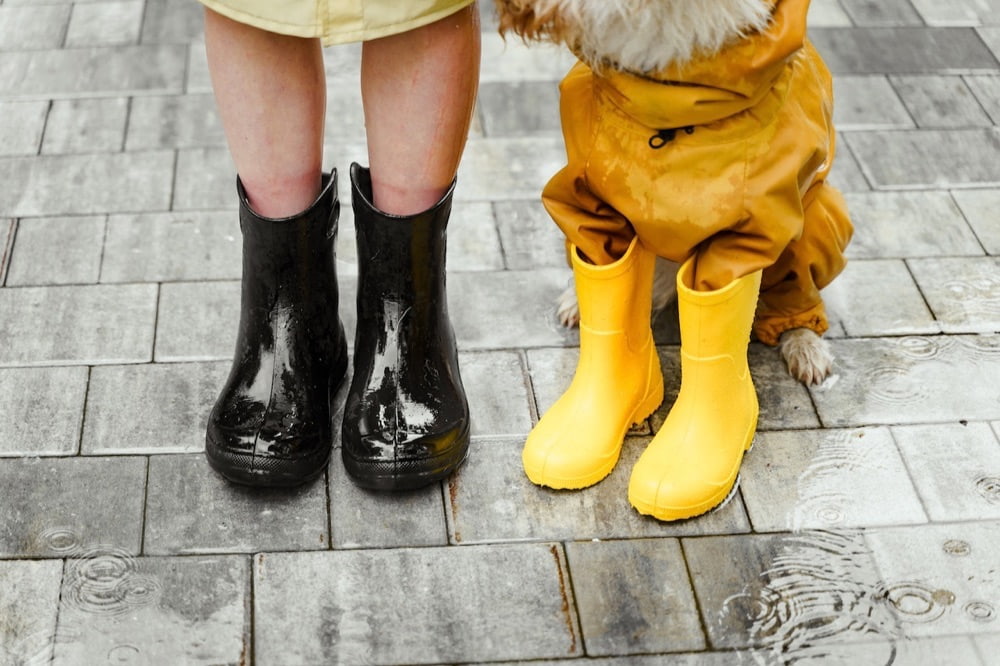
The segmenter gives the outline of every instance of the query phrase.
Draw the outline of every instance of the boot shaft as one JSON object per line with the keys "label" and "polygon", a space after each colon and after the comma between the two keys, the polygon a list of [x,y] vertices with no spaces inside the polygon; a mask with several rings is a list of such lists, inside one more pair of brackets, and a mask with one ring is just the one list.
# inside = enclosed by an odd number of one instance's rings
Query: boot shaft
{"label": "boot shaft", "polygon": [[358,261],[358,291],[357,314],[359,321],[373,319],[379,322],[386,318],[406,316],[405,326],[420,330],[431,338],[439,335],[451,338],[450,325],[439,331],[449,321],[446,288],[447,227],[451,212],[454,182],[439,202],[427,210],[416,215],[402,216],[385,213],[374,207],[370,171],[355,164],[351,167],[352,201],[355,215]]}
{"label": "boot shaft", "polygon": [[696,258],[692,257],[683,263],[677,274],[678,308],[682,351],[685,356],[696,358],[710,358],[728,356],[740,365],[745,367],[750,333],[756,310],[761,278],[761,270],[737,279],[720,289],[712,291],[695,291],[693,287]]}
{"label": "boot shaft", "polygon": [[590,333],[602,334],[622,331],[627,336],[630,346],[642,345],[651,334],[650,323],[655,255],[646,249],[636,236],[623,257],[611,264],[600,266],[587,263],[580,256],[575,247],[570,248],[580,314],[581,337]]}
{"label": "boot shaft", "polygon": [[340,205],[337,195],[337,177],[335,171],[328,175],[324,174],[321,192],[313,204],[302,213],[285,218],[269,218],[258,215],[250,206],[242,182],[238,181],[240,227],[243,237],[243,280],[256,290],[262,290],[262,301],[281,300],[283,295],[292,290],[299,292],[323,289],[336,288],[335,265],[335,249]]}

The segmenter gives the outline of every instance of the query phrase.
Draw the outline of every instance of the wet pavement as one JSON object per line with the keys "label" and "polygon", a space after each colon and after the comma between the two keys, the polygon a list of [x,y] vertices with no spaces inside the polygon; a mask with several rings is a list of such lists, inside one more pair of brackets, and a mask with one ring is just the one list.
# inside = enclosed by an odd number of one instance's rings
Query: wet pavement
{"label": "wet pavement", "polygon": [[[211,97],[195,0],[0,1],[0,664],[317,664],[560,663],[716,666],[739,664],[986,666],[1000,663],[1000,149],[1000,2],[996,0],[813,0],[812,37],[835,73],[840,150],[832,179],[846,194],[857,228],[848,269],[825,293],[833,316],[834,377],[813,390],[791,381],[775,351],[754,343],[750,357],[763,411],[756,445],[745,461],[740,492],[724,509],[690,521],[666,525],[638,516],[625,499],[629,469],[662,420],[679,384],[676,312],[669,309],[655,322],[669,400],[626,443],[621,463],[607,480],[582,492],[555,492],[532,487],[519,468],[520,447],[532,424],[569,383],[579,338],[556,324],[553,301],[569,280],[560,237],[539,204],[538,191],[562,160],[555,85],[572,60],[559,49],[501,43],[486,5],[480,102],[458,188],[448,250],[451,308],[475,421],[471,458],[452,480],[395,497],[362,491],[348,481],[337,456],[322,480],[294,491],[255,492],[231,486],[210,471],[201,453],[208,410],[228,369],[237,322],[240,266],[233,172]],[[355,46],[328,49],[327,168],[365,160]],[[338,250],[344,304],[356,294],[353,221],[345,205]],[[353,307],[340,314],[353,332]]]}

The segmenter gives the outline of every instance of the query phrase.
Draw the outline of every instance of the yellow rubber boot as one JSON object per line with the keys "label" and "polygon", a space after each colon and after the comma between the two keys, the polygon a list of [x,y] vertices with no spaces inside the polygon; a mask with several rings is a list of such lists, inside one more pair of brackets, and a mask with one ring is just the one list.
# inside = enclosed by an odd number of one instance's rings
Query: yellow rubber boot
{"label": "yellow rubber boot", "polygon": [[747,349],[758,296],[761,271],[737,279],[719,290],[698,292],[691,289],[694,261],[692,257],[682,265],[677,277],[679,317],[681,338],[681,388],[666,420],[634,467],[629,484],[629,502],[641,513],[666,521],[688,518],[702,514],[724,502],[735,486],[744,452],[750,448],[755,433],[759,408],[747,361]]}
{"label": "yellow rubber boot", "polygon": [[657,408],[663,399],[663,380],[650,326],[651,291],[655,257],[634,237],[624,257],[611,264],[598,266],[583,262],[574,246],[570,251],[580,312],[580,356],[574,377],[568,389],[544,415],[528,436],[522,455],[524,469],[529,479],[536,484],[563,489],[583,488],[597,483],[611,472],[617,462],[623,441],[630,426],[643,420]]}

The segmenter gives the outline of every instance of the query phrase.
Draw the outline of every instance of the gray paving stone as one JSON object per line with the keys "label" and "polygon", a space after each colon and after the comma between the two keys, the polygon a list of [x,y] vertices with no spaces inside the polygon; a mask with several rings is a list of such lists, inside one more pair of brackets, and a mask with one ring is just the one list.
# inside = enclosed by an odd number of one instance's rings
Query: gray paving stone
{"label": "gray paving stone", "polygon": [[1000,225],[996,224],[997,210],[1000,210],[1000,190],[986,190],[956,191],[952,194],[978,238],[989,254],[994,255],[1000,254]]}
{"label": "gray paving stone", "polygon": [[[0,156],[34,155],[38,152],[42,139],[49,107],[49,101],[29,101],[25,102],[0,102],[0,117],[4,117],[4,122],[0,124]],[[0,6],[0,20],[4,9]]]}
{"label": "gray paving stone", "polygon": [[565,165],[565,151],[561,138],[551,137],[480,139],[470,139],[459,172],[459,178],[463,185],[460,192],[456,192],[456,198],[467,200],[484,200],[495,201],[533,199],[540,197],[542,188],[549,178]]}
{"label": "gray paving stone", "polygon": [[[916,191],[853,193],[845,195],[855,228],[853,237],[846,252],[850,259],[880,259],[935,256],[982,255],[982,247],[956,203],[965,199],[966,195],[977,196],[981,190],[955,191],[954,199],[947,191]],[[1000,249],[1000,234],[998,234],[998,249]]]}
{"label": "gray paving stone", "polygon": [[167,210],[170,206],[174,155],[169,150],[131,153],[46,156],[30,158],[0,158],[0,179],[8,185],[0,193],[0,208],[13,217],[101,214],[113,212],[148,211]]}
{"label": "gray paving stone", "polygon": [[881,26],[919,26],[923,23],[920,16],[916,13],[908,0],[883,0],[875,3],[870,0],[839,0],[855,25],[868,27]]}
{"label": "gray paving stone", "polygon": [[864,174],[856,158],[842,136],[838,140],[836,156],[828,178],[829,183],[843,192],[860,192],[869,191],[873,189],[867,178]]}
{"label": "gray paving stone", "polygon": [[843,8],[838,0],[814,0],[810,5],[807,20],[808,25],[812,28],[827,27],[847,27],[851,26],[851,20]]}
{"label": "gray paving stone", "polygon": [[157,292],[157,285],[123,285],[115,286],[35,287],[0,289],[0,339],[7,341],[0,349],[0,366],[134,363],[148,361],[152,350]]}
{"label": "gray paving stone", "polygon": [[981,659],[982,666],[989,666],[987,659],[992,659],[994,655],[1000,653],[1000,632],[993,634],[981,634],[974,637],[974,642],[977,646]]}
{"label": "gray paving stone", "polygon": [[948,333],[991,333],[1000,331],[1000,257],[977,257],[973,258],[939,258],[913,259],[908,261],[914,276],[943,330]]}
{"label": "gray paving stone", "polygon": [[93,47],[62,50],[47,50],[0,53],[0,71],[5,74],[0,80],[0,97],[54,98],[71,97],[92,97],[117,94],[150,94],[182,91],[186,48],[178,45],[153,45],[145,46]]}
{"label": "gray paving stone", "polygon": [[184,44],[203,40],[203,7],[198,3],[192,3],[185,0],[146,0],[142,26],[142,44],[159,43],[179,43]]}
{"label": "gray paving stone", "polygon": [[825,427],[837,427],[876,424],[906,424],[956,422],[960,420],[994,420],[1000,417],[1000,384],[996,379],[1000,362],[1000,336],[936,336],[830,341],[839,366],[836,376],[811,392]]}
{"label": "gray paving stone", "polygon": [[207,418],[231,366],[228,362],[188,364],[152,364],[96,367],[91,371],[85,425],[81,446],[84,454],[125,454],[196,452],[204,449]]}
{"label": "gray paving stone", "polygon": [[996,24],[1000,22],[1000,3],[996,0],[956,0],[946,3],[935,2],[934,0],[912,0],[913,5],[927,24],[944,26]]}
{"label": "gray paving stone", "polygon": [[0,370],[0,413],[7,416],[0,420],[0,456],[68,455],[78,452],[89,371],[84,367],[62,368],[14,368]]}
{"label": "gray paving stone", "polygon": [[886,76],[875,75],[842,75],[834,78],[834,121],[838,131],[914,128],[914,121]]}
{"label": "gray paving stone", "polygon": [[977,33],[994,55],[996,57],[1000,60],[1000,27],[981,27],[976,30]]}
{"label": "gray paving stone", "polygon": [[565,288],[565,273],[554,268],[529,271],[474,272],[455,273],[449,276],[449,310],[460,348],[465,349],[496,349],[513,347],[558,346],[570,343],[575,335],[564,330],[555,318],[555,297]]}
{"label": "gray paving stone", "polygon": [[50,111],[41,153],[48,154],[86,153],[91,152],[119,152],[123,144],[129,100],[123,97],[110,98],[54,100]]}
{"label": "gray paving stone", "polygon": [[663,523],[637,513],[628,503],[627,488],[631,470],[650,438],[626,438],[618,466],[605,480],[587,489],[570,491],[557,491],[533,485],[525,476],[520,462],[524,438],[478,438],[473,440],[468,461],[447,481],[449,522],[453,543],[466,544],[519,540],[611,539],[746,532],[750,529],[741,503],[736,497],[721,509],[688,521]]}
{"label": "gray paving stone", "polygon": [[[843,529],[847,528],[926,523],[927,517],[901,458],[887,428],[870,428],[853,430],[815,430],[759,433],[754,450],[748,455],[741,471],[741,488],[754,531],[762,532]],[[884,497],[892,497],[892,502],[884,502]]]}
{"label": "gray paving stone", "polygon": [[53,636],[55,636],[60,580],[62,576],[62,561],[0,561],[0,589],[5,590],[0,602],[0,617],[6,618],[0,633],[0,662],[11,664],[49,663],[52,655]]}
{"label": "gray paving stone", "polygon": [[0,218],[0,286],[5,283],[10,261],[17,224],[16,220]]}
{"label": "gray paving stone", "polygon": [[958,76],[896,76],[891,78],[891,82],[920,128],[957,128],[988,127],[993,124],[962,77]]}
{"label": "gray paving stone", "polygon": [[1000,124],[1000,80],[998,77],[982,76],[971,76],[964,78],[967,84],[973,93],[980,105],[984,108],[994,125]]}
{"label": "gray paving stone", "polygon": [[851,644],[865,644],[868,649],[866,663],[891,663],[896,634],[894,616],[880,598],[878,572],[862,536],[848,532],[826,531],[769,535],[729,536],[683,539],[682,544],[709,641],[714,648],[752,648],[753,663],[780,663],[787,658],[818,663],[854,663],[842,658],[856,651]]}
{"label": "gray paving stone", "polygon": [[211,82],[203,40],[199,40],[188,45],[186,59],[186,75],[184,81],[184,92],[189,94],[206,93],[212,93]]}
{"label": "gray paving stone", "polygon": [[71,5],[60,6],[53,4],[40,5],[36,4],[31,6],[0,6],[0,51],[16,51],[34,49],[52,49],[61,47],[70,14]]}
{"label": "gray paving stone", "polygon": [[211,94],[194,94],[190,95],[158,95],[137,97],[132,100],[129,116],[128,131],[125,144],[127,150],[131,150],[225,146],[225,138],[216,108],[214,98]]}
{"label": "gray paving stone", "polygon": [[53,664],[63,665],[109,663],[235,664],[247,661],[250,645],[250,563],[247,557],[195,557],[131,558],[112,551],[85,552],[67,561],[59,611],[58,630]]}
{"label": "gray paving stone", "polygon": [[833,315],[844,327],[850,337],[870,337],[888,335],[928,334],[940,332],[941,327],[929,310],[906,265],[903,260],[859,260],[849,262],[846,268],[824,292],[827,305]]}
{"label": "gray paving stone", "polygon": [[[335,452],[329,469],[332,546],[337,549],[421,547],[426,546],[443,546],[448,544],[448,531],[446,526],[441,485],[437,483],[418,490],[392,493],[370,491],[359,487],[349,478],[344,468],[339,447]],[[340,419],[334,419],[339,428]]]}
{"label": "gray paving stone", "polygon": [[217,360],[231,360],[235,346],[240,310],[240,282],[192,282],[162,284],[158,308],[155,359],[159,362]]}
{"label": "gray paving stone", "polygon": [[7,277],[7,285],[44,285],[96,283],[99,275],[103,240],[105,231],[105,218],[101,216],[37,218],[24,219],[19,222]]}
{"label": "gray paving stone", "polygon": [[503,255],[492,206],[486,202],[473,202],[461,201],[454,204],[448,227],[448,244],[447,265],[448,271],[489,271],[502,270],[504,266]]}
{"label": "gray paving stone", "polygon": [[242,240],[237,213],[228,211],[210,212],[192,211],[188,212],[112,215],[108,220],[101,274],[101,282],[148,282],[190,280],[226,280],[239,279],[241,275]]}
{"label": "gray paving stone", "polygon": [[177,151],[177,163],[172,210],[191,210],[231,209],[237,204],[236,171],[227,148],[184,148]]}
{"label": "gray paving stone", "polygon": [[[988,666],[976,655],[975,642],[985,646],[1000,642],[994,639],[997,635],[977,635],[974,640],[966,637],[950,637],[927,639],[907,639],[903,641],[876,640],[870,643],[842,644],[832,651],[826,646],[815,654],[799,654],[798,650],[792,650],[784,658],[806,662],[840,664],[867,664],[875,658],[874,664],[890,663],[878,661],[880,654],[886,655],[891,663],[909,666]],[[777,655],[770,655],[764,650],[747,649],[692,653],[671,653],[654,655],[570,660],[531,662],[533,666],[564,666],[577,663],[595,666],[755,666],[762,664],[781,663]],[[515,662],[499,663],[493,662],[494,666],[510,666]],[[984,649],[983,654],[993,654],[988,649]]]}
{"label": "gray paving stone", "polygon": [[[572,612],[574,604],[564,559],[559,545],[539,544],[306,553],[278,553],[257,555],[254,565],[255,662],[261,666],[327,663],[453,663],[485,660],[566,657],[582,654],[577,622]],[[294,615],[286,612],[291,604],[299,610]]]}
{"label": "gray paving stone", "polygon": [[137,43],[145,4],[142,0],[117,0],[113,1],[74,5],[66,35],[65,47],[71,48],[93,46],[133,45]]}
{"label": "gray paving stone", "polygon": [[935,637],[953,635],[995,634],[1000,617],[997,607],[1000,599],[1000,578],[994,565],[996,549],[1000,543],[1000,523],[983,521],[979,522],[923,526],[918,529],[901,527],[874,530],[865,535],[882,576],[884,594],[906,636],[919,637]]}
{"label": "gray paving stone", "polygon": [[287,489],[254,488],[230,483],[212,470],[203,454],[151,456],[146,506],[144,553],[151,555],[197,553],[246,553],[267,550],[295,550],[326,549],[329,544],[329,529],[326,502],[326,485],[323,478],[303,486]]}
{"label": "gray paving stone", "polygon": [[951,521],[1000,519],[1000,447],[995,434],[986,423],[967,423],[920,426],[900,426],[892,428],[892,432],[931,520],[940,522]]}
{"label": "gray paving stone", "polygon": [[125,553],[136,554],[140,549],[143,514],[143,495],[146,476],[146,459],[139,457],[91,458],[28,458],[0,461],[0,486],[5,488],[5,519],[0,531],[0,557],[63,557],[78,550],[101,546],[117,549]]}
{"label": "gray paving stone", "polygon": [[543,136],[560,135],[559,100],[558,88],[552,81],[533,81],[529,82],[492,82],[483,84],[479,89],[479,107],[485,134],[490,137],[521,136],[539,135]]}
{"label": "gray paving stone", "polygon": [[879,189],[938,189],[952,187],[978,187],[1000,184],[1000,134],[991,129],[970,129],[966,130],[938,130],[852,133],[846,136],[851,149],[858,158],[869,180]]}
{"label": "gray paving stone", "polygon": [[583,638],[588,656],[624,655],[634,653],[704,649],[706,645],[679,542],[675,539],[642,539],[610,542],[574,542],[566,545],[567,557],[572,577]]}
{"label": "gray paving stone", "polygon": [[520,357],[515,351],[460,353],[460,367],[470,406],[472,422],[471,431],[473,437],[486,436],[526,436],[532,426],[530,385]]}
{"label": "gray paving stone", "polygon": [[968,28],[931,28],[917,27],[857,28],[820,28],[810,31],[811,38],[834,74],[894,74],[977,73],[994,71],[1000,68],[1000,63],[973,30]]}
{"label": "gray paving stone", "polygon": [[507,268],[514,270],[528,270],[540,268],[559,267],[564,269],[567,283],[572,274],[566,260],[565,237],[542,206],[539,192],[539,196],[529,200],[495,202],[494,209],[502,246],[502,252]]}
{"label": "gray paving stone", "polygon": [[517,37],[510,37],[505,41],[496,32],[485,32],[482,37],[481,84],[506,81],[550,81],[554,83],[560,81],[577,60],[568,49],[558,46],[543,44],[526,45]]}

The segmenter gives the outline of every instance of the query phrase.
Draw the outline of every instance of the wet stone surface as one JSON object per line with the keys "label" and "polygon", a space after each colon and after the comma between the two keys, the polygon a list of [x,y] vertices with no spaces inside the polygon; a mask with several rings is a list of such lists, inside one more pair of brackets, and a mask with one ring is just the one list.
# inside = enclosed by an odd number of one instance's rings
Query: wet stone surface
{"label": "wet stone surface", "polygon": [[[263,553],[254,559],[255,657],[258,664],[368,663],[372,664],[474,662],[489,658],[504,659],[570,657],[584,654],[562,547],[556,544],[506,545],[487,547],[409,549],[315,553]],[[293,616],[286,611],[291,605],[299,611]]]}
{"label": "wet stone surface", "polygon": [[31,561],[0,561],[0,588],[5,592],[0,598],[0,615],[4,620],[0,627],[0,662],[10,664],[49,663],[52,653],[60,594],[59,590],[63,567],[60,560],[35,560]]}
{"label": "wet stone surface", "polygon": [[82,548],[111,546],[131,554],[139,553],[143,515],[143,496],[146,471],[146,459],[138,457],[41,458],[25,457],[20,459],[0,460],[0,487],[4,488],[4,520],[0,532],[0,557],[31,557],[58,558]]}
{"label": "wet stone surface", "polygon": [[[755,531],[768,532],[854,528],[878,525],[922,524],[928,521],[921,503],[888,430],[884,427],[853,430],[795,431],[759,433],[753,450],[748,454],[741,472],[742,493]],[[887,493],[893,497],[891,504],[880,501]]]}
{"label": "wet stone surface", "polygon": [[837,360],[837,375],[811,392],[824,425],[835,427],[874,424],[900,424],[995,419],[1000,417],[1000,384],[995,380],[1000,359],[1000,339],[996,336],[955,336],[911,337],[897,338],[831,341]]}
{"label": "wet stone surface", "polygon": [[916,529],[903,527],[875,530],[865,535],[882,578],[882,594],[893,613],[906,636],[932,636],[996,634],[1000,620],[1000,576],[995,566],[995,552],[1000,539],[1000,524],[985,521],[971,524],[966,523],[934,525]]}
{"label": "wet stone surface", "polygon": [[892,433],[930,518],[934,522],[986,519],[1000,519],[1000,448],[996,434],[987,423],[961,423],[892,427]]}
{"label": "wet stone surface", "polygon": [[205,444],[205,432],[208,416],[229,371],[229,362],[205,363],[153,364],[99,367],[92,370],[89,387],[88,406],[81,448],[85,454],[149,453],[173,453],[203,451]]}
{"label": "wet stone surface", "polygon": [[[679,542],[674,539],[643,539],[605,542],[575,542],[567,544],[567,557],[573,574],[574,588],[587,655],[599,656],[704,649],[705,642],[687,576]],[[648,594],[636,595],[635,590],[644,590]]]}
{"label": "wet stone surface", "polygon": [[258,489],[229,483],[211,470],[203,454],[152,456],[150,463],[144,543],[144,554],[214,553],[248,553],[281,548],[309,550],[327,548],[329,544],[329,528],[327,520],[325,482],[323,477],[312,483],[294,489]]}
{"label": "wet stone surface", "polygon": [[245,662],[249,653],[249,626],[250,558],[238,556],[137,558],[113,549],[97,548],[72,554],[66,561],[60,601],[53,664],[136,663],[216,664]]}

